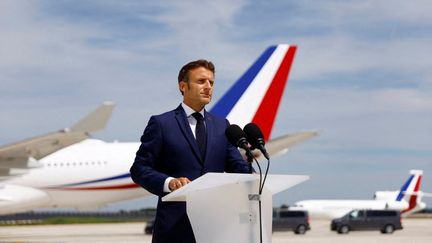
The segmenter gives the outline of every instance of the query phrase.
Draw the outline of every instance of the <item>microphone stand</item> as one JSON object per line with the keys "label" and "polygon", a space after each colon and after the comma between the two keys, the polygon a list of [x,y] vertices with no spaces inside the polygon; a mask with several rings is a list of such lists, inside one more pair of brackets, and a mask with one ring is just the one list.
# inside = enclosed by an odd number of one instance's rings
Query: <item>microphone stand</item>
{"label": "microphone stand", "polygon": [[262,191],[261,187],[262,181],[262,171],[259,163],[258,160],[255,159],[256,162],[259,169],[260,176],[259,185],[258,195],[259,211],[259,217],[260,239],[260,243],[262,243],[262,210],[261,197]]}
{"label": "microphone stand", "polygon": [[257,164],[259,171],[260,175],[259,186],[258,194],[259,212],[259,217],[260,235],[260,243],[262,243],[262,210],[261,197],[262,193],[265,183],[268,173],[270,165],[270,159],[267,159],[267,167],[264,175],[264,179],[262,179],[262,170],[260,165],[257,159],[254,158],[254,159]]}

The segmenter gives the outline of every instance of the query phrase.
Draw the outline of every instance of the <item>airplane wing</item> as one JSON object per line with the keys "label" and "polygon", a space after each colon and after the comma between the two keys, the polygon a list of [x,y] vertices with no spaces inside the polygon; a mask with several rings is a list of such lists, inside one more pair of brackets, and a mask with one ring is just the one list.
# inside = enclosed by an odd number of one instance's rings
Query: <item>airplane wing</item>
{"label": "airplane wing", "polygon": [[286,153],[289,149],[290,148],[309,139],[318,135],[318,132],[314,131],[306,131],[304,132],[299,132],[292,134],[285,135],[274,139],[270,139],[265,145],[266,149],[270,156],[274,156]]}
{"label": "airplane wing", "polygon": [[108,120],[109,119],[114,108],[114,103],[110,102],[105,102],[95,110],[86,116],[77,123],[69,128],[66,128],[59,131],[53,132],[43,135],[0,147],[0,180],[26,173],[26,169],[36,168],[42,166],[36,161],[63,148],[81,141],[89,137],[89,133],[105,128]]}

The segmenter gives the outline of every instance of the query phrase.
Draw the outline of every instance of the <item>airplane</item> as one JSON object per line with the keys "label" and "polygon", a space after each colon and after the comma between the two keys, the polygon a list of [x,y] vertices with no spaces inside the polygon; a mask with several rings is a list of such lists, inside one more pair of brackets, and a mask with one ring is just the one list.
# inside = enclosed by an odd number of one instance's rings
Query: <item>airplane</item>
{"label": "airplane", "polygon": [[[28,211],[38,208],[63,208],[92,209],[111,203],[144,197],[151,194],[131,181],[129,170],[140,144],[136,142],[110,142],[89,138],[90,133],[104,128],[114,108],[114,103],[106,102],[90,114],[71,127],[55,132],[0,147],[0,214],[8,214]],[[284,153],[291,147],[317,135],[316,131],[305,131],[270,139],[270,135],[297,46],[293,45],[280,44],[269,47],[213,107],[210,112],[217,115],[227,117],[231,124],[243,125],[253,121],[260,126],[267,141],[267,150],[271,156]]]}
{"label": "airplane", "polygon": [[310,217],[313,218],[332,219],[341,217],[353,209],[371,209],[382,210],[386,209],[393,210],[399,210],[402,216],[406,216],[408,215],[426,208],[426,204],[420,200],[424,196],[430,196],[432,194],[419,191],[423,172],[422,170],[410,170],[410,176],[398,191],[376,191],[374,195],[374,200],[307,200],[296,202],[294,206],[290,206],[288,210],[303,210],[308,211]]}

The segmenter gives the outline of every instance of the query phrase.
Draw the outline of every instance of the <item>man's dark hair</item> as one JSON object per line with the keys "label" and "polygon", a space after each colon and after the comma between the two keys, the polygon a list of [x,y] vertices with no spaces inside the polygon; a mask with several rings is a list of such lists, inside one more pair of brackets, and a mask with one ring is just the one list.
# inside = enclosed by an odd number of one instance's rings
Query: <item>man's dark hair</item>
{"label": "man's dark hair", "polygon": [[[215,73],[215,68],[213,63],[204,59],[198,59],[200,60],[193,61],[188,63],[181,68],[178,75],[178,82],[179,84],[182,80],[183,81],[187,83],[189,82],[189,76],[188,78],[189,72],[189,71],[194,69],[197,68],[202,67],[206,69],[211,71],[214,75]],[[184,93],[182,92],[181,92],[182,94]]]}

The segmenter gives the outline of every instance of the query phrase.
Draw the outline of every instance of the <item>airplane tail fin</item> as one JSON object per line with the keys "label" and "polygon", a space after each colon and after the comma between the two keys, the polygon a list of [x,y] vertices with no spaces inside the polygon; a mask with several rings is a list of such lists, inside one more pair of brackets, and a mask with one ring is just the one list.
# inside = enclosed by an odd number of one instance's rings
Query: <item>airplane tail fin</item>
{"label": "airplane tail fin", "polygon": [[423,172],[422,170],[411,170],[410,173],[411,175],[405,183],[401,188],[396,198],[396,201],[403,201],[407,202],[408,206],[409,207],[401,211],[402,214],[413,213],[411,212],[422,210],[425,206],[425,204],[421,202],[421,191],[419,191]]}
{"label": "airplane tail fin", "polygon": [[400,200],[410,201],[407,199],[410,199],[412,195],[413,196],[417,196],[417,194],[419,190],[423,172],[422,170],[411,170],[410,172],[411,176],[408,179],[400,189],[399,193],[396,198],[396,201],[402,201]]}
{"label": "airplane tail fin", "polygon": [[234,123],[242,127],[248,123],[252,122],[256,124],[261,128],[265,141],[269,140],[277,112],[293,61],[297,47],[293,45],[280,44],[267,48],[259,58],[255,62],[214,106],[211,110],[212,113],[225,117],[232,123]]}
{"label": "airplane tail fin", "polygon": [[71,131],[77,131],[86,132],[88,133],[104,129],[109,119],[114,108],[114,103],[112,102],[104,102],[104,103],[91,113],[86,116],[79,121],[70,128]]}

